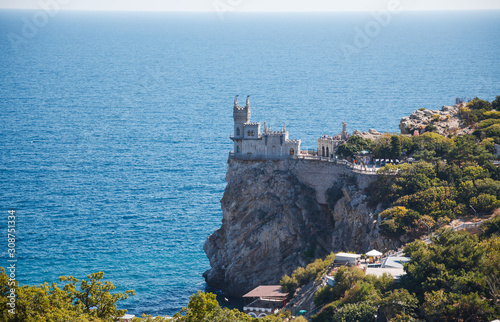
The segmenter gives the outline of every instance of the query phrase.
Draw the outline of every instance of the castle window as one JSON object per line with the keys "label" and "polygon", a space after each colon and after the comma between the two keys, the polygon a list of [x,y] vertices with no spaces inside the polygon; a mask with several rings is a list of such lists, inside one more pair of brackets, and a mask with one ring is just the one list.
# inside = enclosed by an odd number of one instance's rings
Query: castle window
{"label": "castle window", "polygon": [[251,136],[254,136],[255,134],[255,132],[253,131],[251,131]]}
{"label": "castle window", "polygon": [[240,129],[241,128],[237,127],[236,135],[239,136],[240,136]]}
{"label": "castle window", "polygon": [[329,149],[327,146],[326,151],[326,156],[329,157],[330,157]]}
{"label": "castle window", "polygon": [[247,135],[248,136],[252,135],[251,134],[250,130],[248,130]]}
{"label": "castle window", "polygon": [[323,145],[322,150],[322,155],[324,158],[325,154],[325,148]]}
{"label": "castle window", "polygon": [[294,150],[292,147],[290,150],[290,155],[294,155]]}
{"label": "castle window", "polygon": [[240,148],[241,147],[237,146],[237,153],[240,153]]}

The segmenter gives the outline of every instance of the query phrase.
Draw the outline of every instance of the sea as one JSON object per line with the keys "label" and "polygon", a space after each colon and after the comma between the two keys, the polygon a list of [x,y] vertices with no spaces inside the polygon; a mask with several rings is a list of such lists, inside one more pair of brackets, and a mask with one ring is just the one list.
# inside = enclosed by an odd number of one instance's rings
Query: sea
{"label": "sea", "polygon": [[[99,270],[117,287],[115,291],[135,290],[136,294],[118,305],[133,314],[172,315],[188,303],[190,294],[209,290],[201,274],[211,266],[202,249],[205,239],[222,224],[220,201],[224,193],[228,154],[232,149],[232,108],[236,94],[243,106],[249,94],[253,121],[270,124],[273,130],[285,125],[292,139],[302,139],[302,149],[316,149],[318,136],[338,134],[345,120],[348,131],[375,129],[381,132],[398,132],[399,120],[419,108],[435,109],[454,104],[457,97],[493,100],[500,92],[500,11],[309,13],[190,13],[51,11],[0,10],[0,266],[10,266],[9,249],[15,248],[15,277],[22,286],[58,282],[60,276],[73,276],[79,279]],[[15,210],[15,243],[9,244],[7,235],[9,210]]]}

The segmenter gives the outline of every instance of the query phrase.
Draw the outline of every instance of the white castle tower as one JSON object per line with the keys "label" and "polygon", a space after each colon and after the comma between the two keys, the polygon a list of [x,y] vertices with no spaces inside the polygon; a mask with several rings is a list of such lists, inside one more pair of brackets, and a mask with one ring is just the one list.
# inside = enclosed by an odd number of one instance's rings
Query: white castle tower
{"label": "white castle tower", "polygon": [[264,132],[261,134],[261,123],[254,123],[250,122],[251,112],[249,97],[248,95],[245,107],[240,107],[238,103],[238,96],[236,96],[233,109],[234,129],[234,134],[230,137],[234,144],[234,148],[233,153],[241,157],[257,157],[274,156],[273,158],[280,156],[284,157],[296,155],[300,153],[300,140],[289,140],[288,135],[288,131],[286,131],[286,126],[283,126],[280,131],[271,131],[270,126],[266,128],[266,124],[264,121]]}

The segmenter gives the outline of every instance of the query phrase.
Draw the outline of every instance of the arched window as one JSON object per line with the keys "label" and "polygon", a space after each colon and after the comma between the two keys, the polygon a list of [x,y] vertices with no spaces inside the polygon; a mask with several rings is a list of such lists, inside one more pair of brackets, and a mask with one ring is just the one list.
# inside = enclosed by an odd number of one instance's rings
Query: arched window
{"label": "arched window", "polygon": [[240,148],[241,147],[237,146],[237,153],[240,153]]}
{"label": "arched window", "polygon": [[329,157],[330,157],[329,151],[329,147],[327,147],[326,150],[326,156]]}
{"label": "arched window", "polygon": [[294,155],[294,150],[292,147],[290,150],[290,155]]}
{"label": "arched window", "polygon": [[239,136],[240,136],[240,129],[241,128],[237,127],[236,135]]}
{"label": "arched window", "polygon": [[325,148],[323,145],[322,150],[322,155],[324,158],[325,154]]}

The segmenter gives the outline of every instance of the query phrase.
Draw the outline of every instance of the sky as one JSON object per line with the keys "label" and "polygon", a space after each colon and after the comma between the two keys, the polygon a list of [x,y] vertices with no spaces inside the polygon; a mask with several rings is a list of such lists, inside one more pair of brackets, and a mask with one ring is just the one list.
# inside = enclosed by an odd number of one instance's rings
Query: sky
{"label": "sky", "polygon": [[500,10],[500,0],[494,0],[341,0],[218,0],[0,0],[0,8],[35,9],[41,9],[45,7],[72,10],[109,10],[132,11],[222,11],[249,12],[304,12],[327,11],[331,12],[352,11],[365,11],[382,10],[391,5],[399,5],[400,9],[409,11],[420,10]]}

